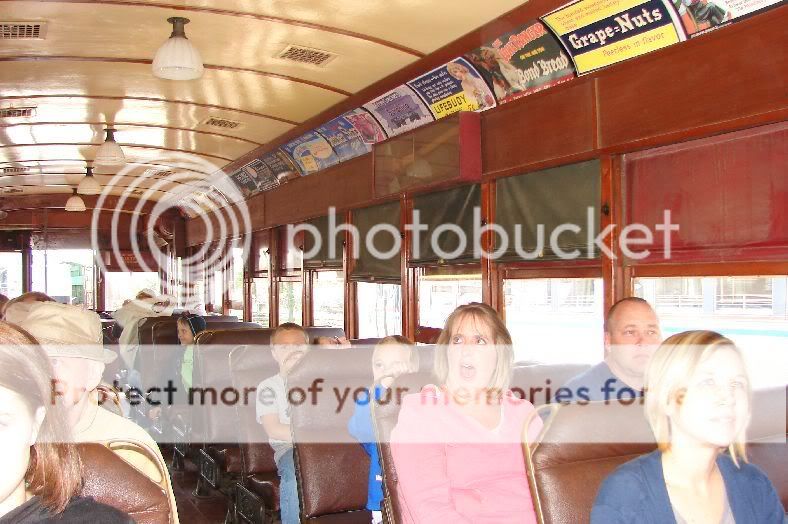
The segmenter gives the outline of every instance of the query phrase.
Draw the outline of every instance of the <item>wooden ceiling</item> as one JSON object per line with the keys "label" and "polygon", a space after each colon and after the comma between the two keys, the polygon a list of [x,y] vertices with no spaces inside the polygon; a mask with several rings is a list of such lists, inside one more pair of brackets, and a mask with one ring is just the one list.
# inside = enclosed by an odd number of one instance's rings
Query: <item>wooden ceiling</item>
{"label": "wooden ceiling", "polygon": [[[0,39],[0,108],[34,107],[33,117],[0,118],[0,193],[10,199],[17,195],[70,193],[103,141],[107,124],[117,129],[116,137],[129,162],[114,179],[117,170],[97,169],[97,179],[104,185],[114,180],[113,194],[128,193],[130,185],[142,190],[153,187],[149,197],[157,199],[177,187],[202,182],[213,172],[399,70],[522,4],[522,0],[498,0],[494,2],[429,0],[270,0],[185,0],[181,1],[85,0],[0,1],[0,22],[44,22],[43,39]],[[180,82],[154,78],[150,64],[156,51],[172,30],[166,19],[174,15],[190,18],[185,33],[202,54],[206,72],[199,80]],[[290,44],[317,49],[337,55],[323,67],[277,58]],[[206,125],[211,117],[240,123],[234,128]],[[172,170],[187,175],[170,181]]]}

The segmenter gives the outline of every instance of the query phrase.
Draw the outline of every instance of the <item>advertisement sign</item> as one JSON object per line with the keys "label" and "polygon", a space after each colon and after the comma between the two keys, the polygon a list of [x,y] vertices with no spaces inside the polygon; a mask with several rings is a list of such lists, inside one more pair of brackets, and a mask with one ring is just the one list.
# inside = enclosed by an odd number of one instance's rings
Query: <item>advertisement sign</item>
{"label": "advertisement sign", "polygon": [[543,17],[543,21],[559,38],[572,57],[579,75],[674,44],[684,39],[684,33],[677,28],[678,21],[674,20],[675,12],[668,4],[671,0],[581,0],[559,9]]}
{"label": "advertisement sign", "polygon": [[287,156],[282,152],[277,150],[251,162],[232,174],[231,177],[241,190],[244,196],[247,197],[255,193],[272,189],[284,181],[297,175],[294,167]]}
{"label": "advertisement sign", "polygon": [[329,143],[323,136],[313,131],[309,131],[300,137],[286,144],[282,148],[292,159],[303,175],[308,175],[329,167],[338,163],[339,159]]}
{"label": "advertisement sign", "polygon": [[387,137],[383,129],[374,117],[365,109],[358,108],[342,115],[359,133],[365,144],[371,145],[386,139]]}
{"label": "advertisement sign", "polygon": [[496,101],[489,87],[471,64],[465,58],[458,58],[407,83],[426,103],[435,118],[439,119],[460,111],[480,111],[496,106]]}
{"label": "advertisement sign", "polygon": [[402,85],[362,106],[373,114],[380,123],[388,136],[392,137],[419,127],[433,121],[433,116],[418,95],[407,86]]}
{"label": "advertisement sign", "polygon": [[574,78],[574,65],[560,44],[541,22],[534,21],[508,33],[465,55],[493,88],[494,93],[499,103],[505,103],[526,95],[545,89]]}
{"label": "advertisement sign", "polygon": [[[361,134],[355,126],[343,116],[331,120],[331,121],[317,128],[317,132],[327,140],[340,160],[341,161],[346,161],[372,151],[372,145],[364,140]],[[378,128],[380,127],[375,123]],[[369,118],[373,120],[371,116]]]}
{"label": "advertisement sign", "polygon": [[779,4],[780,0],[673,0],[672,2],[679,15],[683,27],[687,35],[693,35],[725,25],[731,21],[769,7]]}

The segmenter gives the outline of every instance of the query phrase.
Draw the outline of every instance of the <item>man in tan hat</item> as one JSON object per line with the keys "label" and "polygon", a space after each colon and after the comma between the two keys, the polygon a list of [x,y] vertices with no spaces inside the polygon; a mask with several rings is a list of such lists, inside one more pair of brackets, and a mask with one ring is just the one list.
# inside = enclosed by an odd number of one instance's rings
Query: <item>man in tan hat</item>
{"label": "man in tan hat", "polygon": [[[100,406],[97,390],[104,371],[105,365],[115,360],[116,354],[103,347],[101,322],[97,314],[79,307],[52,302],[33,303],[23,318],[18,319],[18,325],[26,330],[36,338],[50,357],[54,373],[53,395],[60,400],[66,409],[69,422],[76,442],[106,442],[114,440],[127,440],[144,444],[156,453],[160,465],[164,462],[157,444],[140,426]],[[165,470],[162,480],[158,465],[150,458],[130,448],[113,450],[121,457],[159,484],[164,479],[176,523],[177,509],[169,476]]]}

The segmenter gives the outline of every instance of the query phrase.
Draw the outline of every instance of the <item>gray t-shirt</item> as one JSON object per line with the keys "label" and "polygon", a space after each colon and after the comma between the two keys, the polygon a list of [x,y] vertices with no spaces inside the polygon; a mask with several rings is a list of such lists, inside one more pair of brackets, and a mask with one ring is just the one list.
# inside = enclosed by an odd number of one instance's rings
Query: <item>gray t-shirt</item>
{"label": "gray t-shirt", "polygon": [[[720,524],[736,524],[734,519],[727,495],[727,491],[725,492],[724,507],[723,514],[720,521]],[[671,502],[671,504],[675,519],[677,524],[689,524],[679,513],[676,509]]]}
{"label": "gray t-shirt", "polygon": [[[257,387],[256,402],[256,416],[259,423],[264,415],[277,414],[280,424],[290,425],[290,407],[288,402],[285,381],[281,375],[277,374],[262,381]],[[276,462],[288,451],[292,448],[292,443],[284,441],[269,438],[269,442],[274,451],[274,457]]]}

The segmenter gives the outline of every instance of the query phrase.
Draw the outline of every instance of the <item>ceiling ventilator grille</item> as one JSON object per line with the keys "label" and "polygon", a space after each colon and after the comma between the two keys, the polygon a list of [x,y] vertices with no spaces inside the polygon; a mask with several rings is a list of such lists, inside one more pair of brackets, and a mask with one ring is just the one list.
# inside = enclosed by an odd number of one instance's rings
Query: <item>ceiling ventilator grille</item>
{"label": "ceiling ventilator grille", "polygon": [[210,117],[204,121],[203,125],[215,127],[225,129],[235,129],[239,128],[243,124],[240,122],[231,120],[217,117]]}
{"label": "ceiling ventilator grille", "polygon": [[17,174],[24,173],[28,172],[29,167],[25,166],[15,166],[11,167],[6,167],[2,168],[2,174],[7,175]]}
{"label": "ceiling ventilator grille", "polygon": [[13,108],[0,108],[0,118],[26,118],[33,117],[35,113],[35,107],[19,107]]}
{"label": "ceiling ventilator grille", "polygon": [[309,64],[322,67],[335,59],[337,55],[327,51],[311,48],[294,45],[288,45],[284,50],[277,55],[277,58],[297,62],[303,64]]}
{"label": "ceiling ventilator grille", "polygon": [[0,22],[0,40],[40,39],[44,38],[46,30],[46,24],[39,22]]}

